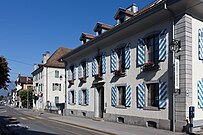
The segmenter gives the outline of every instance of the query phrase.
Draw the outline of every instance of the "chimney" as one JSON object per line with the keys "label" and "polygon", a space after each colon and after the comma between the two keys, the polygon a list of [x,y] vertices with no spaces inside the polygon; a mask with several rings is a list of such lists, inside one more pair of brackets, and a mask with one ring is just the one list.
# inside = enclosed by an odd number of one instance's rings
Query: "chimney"
{"label": "chimney", "polygon": [[46,54],[43,54],[43,59],[42,63],[45,64],[46,62]]}
{"label": "chimney", "polygon": [[129,11],[135,13],[138,11],[138,6],[135,4],[133,4],[126,9]]}
{"label": "chimney", "polygon": [[48,51],[46,51],[44,55],[43,53],[43,59],[42,63],[45,64],[46,64],[46,63],[50,56],[50,52]]}
{"label": "chimney", "polygon": [[34,72],[37,68],[37,64],[34,64]]}

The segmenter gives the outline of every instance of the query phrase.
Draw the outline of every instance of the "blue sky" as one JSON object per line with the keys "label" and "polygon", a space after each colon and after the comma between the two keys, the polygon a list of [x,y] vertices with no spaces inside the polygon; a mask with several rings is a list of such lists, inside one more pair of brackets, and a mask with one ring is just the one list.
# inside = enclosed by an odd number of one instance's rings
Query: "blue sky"
{"label": "blue sky", "polygon": [[11,80],[16,80],[18,72],[24,75],[30,75],[33,70],[33,63],[41,63],[42,59],[42,54],[46,51],[50,51],[51,55],[58,47],[76,48],[82,43],[78,40],[82,32],[94,34],[93,29],[97,21],[113,25],[117,22],[113,18],[119,7],[125,8],[133,3],[138,5],[139,9],[155,0],[1,0],[0,3],[0,54],[6,57],[9,63],[11,70],[10,77],[11,75]]}

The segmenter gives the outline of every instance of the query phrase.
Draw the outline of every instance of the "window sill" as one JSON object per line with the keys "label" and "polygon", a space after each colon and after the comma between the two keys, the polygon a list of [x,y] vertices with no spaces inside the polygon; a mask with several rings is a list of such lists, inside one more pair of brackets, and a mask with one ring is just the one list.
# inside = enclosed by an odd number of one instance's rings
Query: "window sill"
{"label": "window sill", "polygon": [[89,106],[86,104],[81,104],[81,106]]}
{"label": "window sill", "polygon": [[115,108],[124,109],[125,109],[127,108],[123,105],[116,105]]}
{"label": "window sill", "polygon": [[160,111],[158,107],[148,106],[146,107],[144,107],[143,110],[158,111]]}
{"label": "window sill", "polygon": [[95,80],[103,80],[103,79],[102,75],[97,74],[94,76]]}
{"label": "window sill", "polygon": [[119,77],[123,77],[127,75],[126,74],[125,71],[120,71],[118,70],[114,72],[114,75]]}

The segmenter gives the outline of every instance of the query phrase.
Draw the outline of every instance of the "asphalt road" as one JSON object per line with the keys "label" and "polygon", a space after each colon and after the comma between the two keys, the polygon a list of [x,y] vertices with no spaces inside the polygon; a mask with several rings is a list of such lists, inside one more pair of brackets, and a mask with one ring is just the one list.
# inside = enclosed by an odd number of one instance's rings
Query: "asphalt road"
{"label": "asphalt road", "polygon": [[12,133],[12,135],[103,135],[105,134],[101,133],[87,129],[84,129],[70,125],[53,121],[48,119],[42,115],[36,115],[28,113],[26,115],[26,110],[25,112],[14,109],[8,106],[0,106],[0,122],[3,123],[4,127],[6,125],[7,128],[10,133]]}

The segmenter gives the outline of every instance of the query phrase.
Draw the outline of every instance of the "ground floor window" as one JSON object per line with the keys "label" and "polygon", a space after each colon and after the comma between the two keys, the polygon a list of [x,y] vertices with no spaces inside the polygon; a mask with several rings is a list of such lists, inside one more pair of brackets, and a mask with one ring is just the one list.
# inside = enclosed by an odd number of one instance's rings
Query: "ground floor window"
{"label": "ground floor window", "polygon": [[147,84],[147,92],[148,90],[147,99],[147,106],[155,107],[159,107],[159,84],[157,83],[153,83],[151,84]]}
{"label": "ground floor window", "polygon": [[118,91],[118,105],[120,105],[125,106],[126,100],[126,93],[125,95],[126,91],[126,87],[124,86],[119,86],[117,87]]}
{"label": "ground floor window", "polygon": [[71,93],[71,102],[69,103],[74,104],[74,102],[75,96],[74,98],[75,94],[74,96],[74,91],[69,92]]}
{"label": "ground floor window", "polygon": [[82,104],[85,105],[87,104],[86,99],[86,90],[82,90]]}

